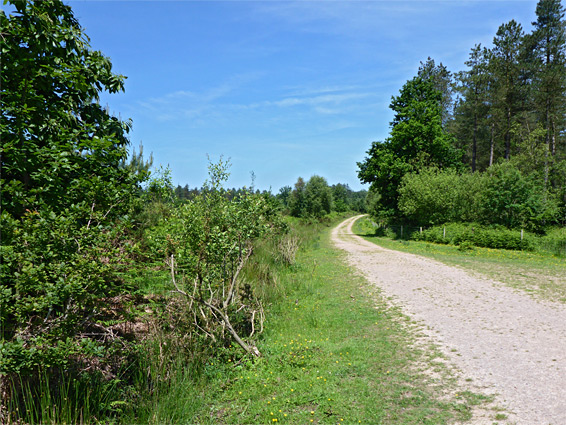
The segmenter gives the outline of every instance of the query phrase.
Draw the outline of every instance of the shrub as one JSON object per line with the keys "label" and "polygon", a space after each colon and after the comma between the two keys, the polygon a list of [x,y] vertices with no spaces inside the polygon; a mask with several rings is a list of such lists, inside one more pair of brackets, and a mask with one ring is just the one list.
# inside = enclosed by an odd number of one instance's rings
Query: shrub
{"label": "shrub", "polygon": [[458,245],[467,244],[475,246],[497,249],[522,250],[533,250],[535,247],[535,236],[529,233],[523,232],[523,237],[521,240],[521,231],[514,230],[510,230],[503,228],[489,228],[478,224],[470,223],[464,224],[452,223],[441,226],[437,226],[427,229],[422,232],[414,232],[411,237],[412,239],[442,244],[447,244]]}
{"label": "shrub", "polygon": [[411,222],[427,225],[451,222],[477,222],[487,225],[502,225],[508,228],[523,228],[539,232],[545,223],[552,223],[556,221],[560,211],[556,197],[546,190],[542,181],[534,176],[525,176],[512,163],[503,163],[491,167],[484,173],[469,173],[459,174],[453,170],[441,171],[435,168],[424,169],[416,173],[409,173],[404,176],[399,189],[399,210]]}
{"label": "shrub", "polygon": [[499,224],[511,228],[526,228],[530,230],[537,230],[545,223],[556,221],[559,211],[557,200],[545,189],[543,182],[533,177],[524,176],[512,163],[503,163],[491,167],[485,172],[485,185],[482,191],[479,211],[481,222],[485,224]]}
{"label": "shrub", "polygon": [[147,170],[126,166],[130,123],[111,115],[98,101],[101,92],[115,93],[123,90],[124,77],[113,73],[110,60],[90,47],[88,39],[69,7],[58,0],[12,1],[13,13],[0,12],[0,25],[2,29],[2,55],[0,124],[2,145],[0,187],[2,241],[0,266],[0,423],[2,410],[12,399],[17,400],[17,387],[7,385],[8,380],[16,376],[33,387],[39,375],[47,370],[73,372],[81,370],[115,372],[111,349],[122,340],[110,327],[124,318],[124,313],[108,309],[109,298],[123,296],[131,290],[120,277],[130,246],[131,216],[142,180],[147,176]]}
{"label": "shrub", "polygon": [[399,191],[399,209],[411,222],[427,225],[433,225],[446,222],[476,220],[475,213],[478,207],[478,194],[481,193],[482,181],[480,174],[459,174],[455,169],[441,170],[435,168],[422,169],[419,173],[409,173],[403,177]]}
{"label": "shrub", "polygon": [[541,251],[549,252],[557,256],[562,257],[566,257],[566,226],[561,228],[554,228],[548,231],[547,230],[547,234],[539,239],[538,246]]}
{"label": "shrub", "polygon": [[262,328],[263,316],[263,307],[260,299],[254,296],[253,288],[243,285],[239,278],[240,272],[252,254],[254,240],[266,235],[279,226],[274,221],[273,207],[262,195],[244,191],[236,198],[229,200],[222,185],[228,178],[228,163],[221,160],[218,164],[209,164],[210,182],[205,183],[202,193],[175,209],[170,219],[148,234],[148,245],[155,256],[166,263],[171,272],[171,279],[176,292],[183,301],[187,313],[186,320],[191,331],[216,341],[232,338],[249,353],[258,354],[257,349],[240,336],[243,332],[252,337],[256,320]]}

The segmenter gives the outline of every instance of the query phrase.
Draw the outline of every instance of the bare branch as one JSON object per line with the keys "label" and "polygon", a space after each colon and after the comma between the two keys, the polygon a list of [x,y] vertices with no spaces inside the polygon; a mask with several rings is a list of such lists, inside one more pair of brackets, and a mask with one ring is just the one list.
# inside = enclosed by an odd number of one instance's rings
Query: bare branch
{"label": "bare branch", "polygon": [[225,310],[233,298],[234,294],[234,289],[240,272],[247,261],[251,255],[253,251],[252,247],[250,245],[246,254],[245,258],[240,257],[241,259],[239,263],[236,271],[232,279],[231,285],[228,294],[228,296],[222,305]]}
{"label": "bare branch", "polygon": [[191,296],[184,291],[179,288],[176,282],[175,276],[174,261],[174,256],[175,255],[171,254],[170,261],[171,273],[172,281],[177,291],[178,292],[189,298],[193,298]]}
{"label": "bare branch", "polygon": [[253,313],[252,314],[251,323],[252,328],[251,332],[249,336],[251,338],[253,335],[255,331],[255,328],[254,323],[256,311],[255,310],[251,312]]}
{"label": "bare branch", "polygon": [[91,223],[93,218],[93,215],[95,206],[95,202],[94,200],[91,207],[91,211],[89,220],[87,224],[87,229],[89,229]]}
{"label": "bare branch", "polygon": [[230,333],[236,341],[244,350],[253,355],[257,357],[261,356],[261,354],[257,348],[253,346],[248,345],[247,343],[243,341],[234,329],[229,320],[228,316],[215,306],[211,304],[205,303],[205,305],[216,312],[221,317]]}

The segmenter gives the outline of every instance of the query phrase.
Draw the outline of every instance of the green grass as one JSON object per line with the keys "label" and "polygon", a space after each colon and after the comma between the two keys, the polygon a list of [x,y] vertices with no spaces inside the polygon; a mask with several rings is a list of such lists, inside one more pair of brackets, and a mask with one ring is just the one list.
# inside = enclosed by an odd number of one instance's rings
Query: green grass
{"label": "green grass", "polygon": [[68,378],[64,372],[43,369],[34,379],[23,379],[19,377],[11,380],[10,387],[19,389],[17,399],[11,398],[8,403],[8,409],[4,423],[81,424],[96,423],[102,417],[120,408],[120,402],[112,401],[116,394],[115,381],[106,382],[99,376],[78,375],[78,379]]}
{"label": "green grass", "polygon": [[[263,355],[260,359],[240,358],[239,351],[230,349],[205,365],[204,380],[197,384],[181,381],[186,393],[175,389],[171,398],[177,402],[163,410],[149,422],[162,423],[184,422],[204,424],[343,423],[402,424],[438,424],[469,420],[473,406],[486,402],[487,397],[458,388],[435,348],[417,344],[416,330],[409,320],[387,304],[378,294],[369,290],[367,283],[344,264],[342,254],[330,245],[328,228],[321,234],[302,237],[303,247],[297,255],[296,265],[280,269],[278,275],[271,279],[275,287],[268,298],[272,303],[268,309],[265,331],[257,345]],[[186,410],[182,406],[192,400]],[[199,410],[195,415],[195,402]]]}
{"label": "green grass", "polygon": [[369,218],[365,217],[356,222],[353,232],[382,247],[429,257],[449,265],[458,266],[470,271],[502,282],[510,286],[542,298],[566,303],[566,259],[546,253],[539,253],[520,251],[501,250],[475,247],[468,250],[462,250],[455,246],[434,244],[429,242],[407,241],[399,241],[384,237],[375,237],[375,231]]}

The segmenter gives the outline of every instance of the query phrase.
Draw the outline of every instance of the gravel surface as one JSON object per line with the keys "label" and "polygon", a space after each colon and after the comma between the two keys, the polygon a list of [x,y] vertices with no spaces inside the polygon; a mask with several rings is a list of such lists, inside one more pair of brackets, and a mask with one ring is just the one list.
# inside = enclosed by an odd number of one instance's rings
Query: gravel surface
{"label": "gravel surface", "polygon": [[[507,409],[509,423],[540,425],[566,425],[566,305],[541,301],[497,282],[472,276],[463,270],[415,255],[384,249],[353,234],[352,225],[358,217],[347,219],[333,230],[332,237],[336,247],[347,251],[349,263],[362,272],[368,281],[376,285],[411,317],[421,322],[464,376],[472,379],[475,384],[495,391],[498,395],[496,401]],[[477,418],[476,423],[485,423],[485,419]]]}

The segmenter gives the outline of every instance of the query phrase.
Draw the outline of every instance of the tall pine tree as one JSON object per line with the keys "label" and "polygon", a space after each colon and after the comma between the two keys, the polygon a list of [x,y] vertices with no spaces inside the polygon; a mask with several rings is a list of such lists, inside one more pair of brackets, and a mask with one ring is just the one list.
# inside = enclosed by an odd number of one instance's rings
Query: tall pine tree
{"label": "tall pine tree", "polygon": [[534,30],[530,39],[533,51],[532,60],[533,58],[534,77],[533,81],[537,114],[546,132],[546,141],[548,148],[552,155],[556,155],[560,135],[564,133],[565,126],[566,84],[566,24],[564,20],[565,10],[560,0],[540,0],[537,5],[536,12],[537,20],[533,22]]}
{"label": "tall pine tree", "polygon": [[476,45],[470,53],[469,60],[464,63],[470,68],[466,71],[459,72],[456,76],[458,83],[458,91],[462,97],[458,103],[456,109],[456,122],[455,131],[461,141],[461,147],[465,149],[469,159],[472,171],[476,171],[478,167],[478,147],[482,138],[482,133],[485,136],[489,134],[487,130],[488,124],[487,120],[488,114],[488,94],[490,78],[488,70],[488,50],[480,45]]}

